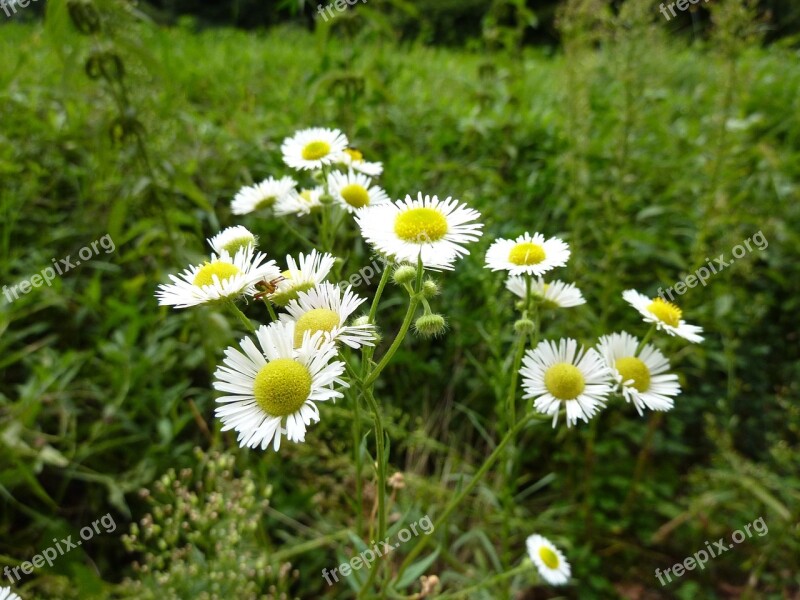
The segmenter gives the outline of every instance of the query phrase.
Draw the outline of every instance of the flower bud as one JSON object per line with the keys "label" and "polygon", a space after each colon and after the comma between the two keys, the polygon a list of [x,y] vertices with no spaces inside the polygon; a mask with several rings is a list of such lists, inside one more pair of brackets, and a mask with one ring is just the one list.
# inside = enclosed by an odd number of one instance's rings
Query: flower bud
{"label": "flower bud", "polygon": [[416,276],[416,269],[409,265],[401,265],[394,270],[393,277],[394,283],[401,286],[413,282]]}
{"label": "flower bud", "polygon": [[423,282],[422,289],[422,293],[425,298],[429,299],[434,297],[438,295],[440,291],[438,285],[433,279],[428,279]]}
{"label": "flower bud", "polygon": [[514,325],[514,329],[517,334],[523,335],[527,335],[533,333],[535,329],[535,323],[529,319],[525,318],[516,321]]}
{"label": "flower bud", "polygon": [[444,317],[438,314],[426,314],[416,320],[415,325],[415,329],[420,336],[425,337],[435,337],[444,333],[446,329],[446,323]]}

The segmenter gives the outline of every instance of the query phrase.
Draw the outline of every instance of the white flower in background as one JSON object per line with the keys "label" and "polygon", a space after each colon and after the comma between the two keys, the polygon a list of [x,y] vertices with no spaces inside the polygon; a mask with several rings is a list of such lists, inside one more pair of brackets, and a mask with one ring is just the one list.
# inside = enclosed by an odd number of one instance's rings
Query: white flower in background
{"label": "white flower in background", "polygon": [[341,154],[348,146],[348,138],[340,131],[335,129],[317,128],[312,128],[299,131],[291,137],[285,139],[281,147],[284,161],[288,166],[298,170],[317,170],[336,161]]}
{"label": "white flower in background", "polygon": [[296,321],[295,344],[299,343],[307,332],[316,333],[321,331],[324,335],[324,339],[343,343],[355,349],[365,345],[373,345],[375,334],[374,324],[347,325],[347,320],[365,300],[352,292],[349,285],[343,293],[340,287],[328,282],[324,282],[306,292],[299,293],[298,298],[290,302],[286,308],[287,314],[281,314],[279,319],[283,322]]}
{"label": "white flower in background", "polygon": [[0,587],[0,600],[21,600],[20,596],[13,592],[11,588]]}
{"label": "white flower in background", "polygon": [[208,240],[213,250],[218,254],[225,252],[233,256],[241,249],[250,246],[257,247],[257,237],[245,227],[241,226],[234,226],[225,229]]}
{"label": "white flower in background", "polygon": [[523,398],[534,398],[534,408],[541,413],[553,416],[553,427],[556,426],[560,409],[564,406],[566,410],[566,418],[568,427],[575,425],[580,418],[586,422],[605,406],[605,402],[612,389],[609,384],[610,374],[602,358],[596,350],[590,349],[583,350],[574,339],[561,339],[558,343],[546,340],[539,343],[536,348],[527,350],[523,359],[523,365],[519,372],[523,377],[522,385],[525,391]]}
{"label": "white flower in background", "polygon": [[632,289],[623,292],[623,298],[630,304],[639,311],[644,318],[644,322],[656,323],[657,329],[666,331],[669,335],[682,337],[691,342],[699,343],[704,339],[700,334],[704,330],[700,327],[688,324],[682,319],[682,311],[678,306],[659,297],[652,299]]}
{"label": "white flower in background", "polygon": [[336,159],[337,163],[362,173],[371,177],[379,177],[383,171],[383,166],[381,162],[369,162],[365,161],[362,153],[356,149],[350,148],[346,148]]}
{"label": "white flower in background", "polygon": [[222,431],[236,430],[239,446],[266,449],[271,442],[275,451],[279,449],[283,434],[292,442],[304,442],[307,425],[319,421],[319,411],[316,403],[341,398],[342,393],[333,389],[334,383],[347,388],[346,383],[339,379],[346,365],[340,361],[331,362],[338,352],[334,343],[324,340],[322,334],[307,335],[299,346],[295,347],[295,324],[290,322],[260,327],[256,334],[260,351],[250,337],[243,338],[240,343],[242,351],[232,347],[226,349],[224,362],[215,373],[214,389],[229,394],[218,398],[215,414],[223,423]]}
{"label": "white flower in background", "polygon": [[514,240],[506,239],[498,239],[489,248],[486,255],[486,267],[494,271],[503,270],[508,270],[511,275],[519,275],[524,274],[539,276],[555,268],[565,266],[570,256],[569,246],[559,238],[553,237],[546,240],[542,234],[536,233],[532,236],[527,232]]}
{"label": "white flower in background", "polygon": [[297,261],[290,255],[286,256],[287,268],[282,274],[282,278],[277,284],[275,292],[270,295],[270,301],[279,306],[285,306],[292,300],[296,299],[299,293],[308,291],[317,285],[323,282],[330,272],[336,260],[334,256],[328,253],[321,254],[315,248],[308,255],[300,254]]}
{"label": "white flower in background", "polygon": [[159,304],[183,308],[221,300],[232,300],[246,294],[251,295],[255,293],[255,283],[264,280],[270,281],[278,277],[280,273],[275,261],[264,262],[267,258],[266,254],[260,252],[256,253],[254,247],[250,246],[239,250],[233,257],[224,251],[218,255],[211,254],[211,260],[200,265],[192,266],[179,275],[168,275],[174,283],[159,285],[156,294]]}
{"label": "white flower in background", "polygon": [[473,222],[480,218],[480,213],[450,198],[441,201],[435,196],[423,196],[420,192],[416,201],[409,196],[403,200],[374,206],[358,211],[356,221],[361,228],[363,237],[380,253],[397,261],[416,265],[420,257],[424,267],[435,270],[452,269],[456,259],[469,253],[463,246],[480,238],[483,224]]}
{"label": "white flower in background", "polygon": [[[581,292],[575,285],[558,280],[546,283],[541,277],[531,279],[531,294],[543,299],[543,306],[547,308],[567,308],[586,304]],[[522,299],[526,298],[526,276],[518,276],[512,275],[507,279],[506,284],[507,289]]]}
{"label": "white flower in background", "polygon": [[346,174],[334,171],[329,174],[328,181],[329,192],[333,199],[349,213],[354,213],[359,209],[369,206],[373,206],[390,202],[390,199],[384,190],[378,186],[372,185],[370,178],[360,173],[355,173],[351,170]]}
{"label": "white flower in background", "polygon": [[283,177],[279,179],[270,177],[257,184],[241,188],[232,201],[231,208],[232,213],[236,215],[248,214],[261,209],[272,208],[295,189],[297,183],[292,177]]}
{"label": "white flower in background", "polygon": [[528,537],[526,541],[527,550],[530,558],[536,566],[541,577],[548,583],[552,585],[562,585],[566,584],[571,576],[571,567],[559,549],[558,549],[548,540],[542,536],[534,534]]}
{"label": "white flower in background", "polygon": [[293,190],[276,203],[274,211],[276,215],[283,216],[291,214],[299,216],[304,216],[309,214],[314,210],[322,206],[322,197],[324,193],[324,189],[320,186],[309,189],[303,189],[299,191]]}
{"label": "white flower in background", "polygon": [[659,411],[667,411],[672,409],[674,405],[673,398],[681,393],[678,376],[667,372],[670,368],[669,362],[659,350],[650,344],[645,345],[640,354],[636,356],[639,339],[626,332],[622,332],[601,337],[598,343],[598,350],[603,357],[617,384],[619,390],[627,402],[633,403],[641,416],[644,408]]}

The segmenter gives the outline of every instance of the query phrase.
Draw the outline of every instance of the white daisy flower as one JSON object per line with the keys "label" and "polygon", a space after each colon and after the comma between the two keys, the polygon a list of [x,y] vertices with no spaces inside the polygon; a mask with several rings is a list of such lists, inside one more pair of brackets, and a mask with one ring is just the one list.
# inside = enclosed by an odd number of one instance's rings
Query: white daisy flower
{"label": "white daisy flower", "polygon": [[20,596],[13,592],[11,588],[0,587],[0,600],[21,600]]}
{"label": "white daisy flower", "polygon": [[231,210],[234,215],[241,215],[248,214],[261,209],[272,208],[286,196],[292,192],[298,183],[290,177],[283,177],[279,179],[270,177],[257,184],[241,188],[232,201]]}
{"label": "white daisy flower", "polygon": [[682,319],[682,311],[678,306],[659,297],[652,299],[632,289],[623,292],[623,298],[630,304],[639,311],[644,318],[644,321],[656,324],[657,329],[666,331],[669,335],[682,337],[691,342],[697,343],[702,342],[704,338],[699,334],[703,331],[702,327],[688,324]]}
{"label": "white daisy flower", "polygon": [[535,398],[534,407],[539,413],[553,415],[553,427],[556,426],[562,402],[566,409],[566,417],[568,428],[581,419],[586,422],[605,406],[605,402],[612,389],[609,384],[610,374],[598,352],[592,349],[583,350],[574,339],[562,339],[557,343],[545,340],[539,343],[536,348],[527,350],[523,359],[523,365],[519,372],[523,377],[524,398]]}
{"label": "white daisy flower", "polygon": [[275,323],[259,328],[255,335],[261,349],[260,351],[250,337],[243,338],[240,343],[243,352],[231,347],[226,349],[224,362],[215,373],[214,389],[230,394],[218,398],[215,414],[223,423],[222,431],[234,429],[238,434],[237,440],[241,447],[266,449],[271,441],[276,452],[279,448],[283,434],[292,442],[304,442],[307,425],[319,421],[319,410],[315,403],[343,397],[342,393],[333,389],[333,384],[348,387],[340,378],[346,365],[340,361],[331,362],[338,352],[335,344],[322,338],[322,334],[306,335],[299,346],[295,347],[295,323]]}
{"label": "white daisy flower", "polygon": [[619,390],[627,402],[633,403],[641,417],[644,408],[659,411],[667,411],[672,409],[674,405],[673,398],[681,393],[678,376],[667,372],[670,368],[669,362],[659,350],[650,344],[645,345],[637,357],[636,353],[639,343],[637,338],[625,331],[601,337],[598,342],[598,349],[616,382]]}
{"label": "white daisy flower", "polygon": [[274,260],[265,263],[267,256],[260,252],[256,253],[253,245],[239,250],[233,257],[224,251],[217,255],[211,254],[211,260],[201,265],[192,266],[179,275],[168,275],[174,283],[159,285],[156,295],[160,305],[165,305],[183,308],[220,300],[234,299],[245,294],[251,295],[255,293],[255,283],[264,280],[271,281],[279,276],[280,272]]}
{"label": "white daisy flower", "polygon": [[305,216],[323,205],[322,200],[324,190],[321,186],[310,189],[303,189],[299,191],[293,190],[278,201],[275,206],[274,211],[276,215],[283,216],[291,214],[299,216]]}
{"label": "white daisy flower", "polygon": [[257,237],[245,227],[241,226],[233,226],[225,229],[208,240],[213,250],[218,254],[225,252],[233,256],[240,249],[249,246],[257,247]]}
{"label": "white daisy flower", "polygon": [[511,275],[525,274],[539,276],[555,268],[565,266],[570,256],[569,246],[559,238],[553,237],[546,240],[542,234],[536,232],[532,236],[527,232],[513,240],[505,239],[498,239],[489,248],[486,255],[486,267],[493,271],[508,270]]}
{"label": "white daisy flower", "polygon": [[336,260],[334,256],[328,253],[321,254],[315,248],[308,255],[300,254],[297,261],[290,255],[286,256],[287,269],[281,274],[282,278],[278,283],[274,293],[269,298],[274,304],[284,307],[292,300],[297,298],[299,293],[308,291],[317,285],[323,282],[330,272]]}
{"label": "white daisy flower", "polygon": [[350,148],[346,148],[337,158],[337,163],[362,173],[371,177],[379,177],[383,171],[383,166],[381,162],[369,162],[365,161],[362,153],[356,149]]}
{"label": "white daisy flower", "polygon": [[378,252],[399,262],[408,262],[415,265],[421,256],[423,266],[435,270],[453,270],[453,262],[460,257],[469,253],[462,245],[479,239],[483,225],[474,221],[480,218],[480,213],[449,197],[441,202],[436,196],[423,196],[420,192],[416,201],[407,195],[405,200],[373,206],[359,211],[355,217],[364,237]]}
{"label": "white daisy flower", "polygon": [[534,534],[528,537],[526,541],[527,550],[530,558],[536,566],[541,577],[547,582],[552,585],[562,585],[566,584],[571,576],[571,568],[561,551],[557,548],[548,540],[542,536]]}
{"label": "white daisy flower", "polygon": [[[586,304],[579,288],[572,284],[557,280],[547,283],[540,277],[531,279],[531,294],[543,298],[543,306],[547,308],[568,308]],[[506,284],[507,289],[524,300],[526,296],[526,276],[518,276],[512,275],[507,279]]]}
{"label": "white daisy flower", "polygon": [[328,178],[328,188],[330,194],[338,204],[350,213],[354,213],[359,209],[369,206],[373,206],[390,202],[390,199],[384,190],[378,186],[371,185],[371,179],[365,175],[351,171],[346,174],[335,171],[331,172]]}
{"label": "white daisy flower", "polygon": [[293,136],[285,139],[281,147],[284,161],[288,166],[298,170],[316,170],[335,162],[348,145],[348,138],[340,131],[335,129],[317,128],[312,128],[299,131]]}
{"label": "white daisy flower", "polygon": [[279,319],[283,322],[296,321],[295,342],[299,344],[306,332],[322,332],[326,340],[341,342],[354,349],[367,345],[373,345],[375,334],[374,325],[368,323],[356,325],[346,325],[347,320],[365,300],[352,292],[349,285],[343,293],[340,287],[328,282],[324,282],[306,292],[301,292],[296,300],[292,300],[286,307],[287,314],[281,314]]}

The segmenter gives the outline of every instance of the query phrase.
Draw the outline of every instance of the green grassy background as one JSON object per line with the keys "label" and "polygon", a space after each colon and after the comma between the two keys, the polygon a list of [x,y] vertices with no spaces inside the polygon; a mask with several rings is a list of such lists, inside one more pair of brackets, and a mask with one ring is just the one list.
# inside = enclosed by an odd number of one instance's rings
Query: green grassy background
{"label": "green grassy background", "polygon": [[[227,225],[247,223],[273,257],[300,250],[278,220],[232,218],[229,201],[241,185],[284,171],[279,143],[299,127],[340,126],[366,155],[385,162],[384,187],[393,198],[417,192],[459,197],[482,212],[487,234],[455,272],[444,277],[444,294],[436,306],[447,315],[451,331],[439,341],[409,340],[378,388],[392,437],[391,466],[407,477],[394,505],[401,524],[442,510],[461,474],[474,471],[499,437],[495,398],[505,385],[512,339],[513,301],[502,289],[502,277],[482,269],[482,257],[492,238],[536,230],[568,240],[574,256],[559,277],[577,282],[589,303],[544,323],[547,337],[568,335],[587,342],[622,328],[642,336],[644,326],[620,296],[630,286],[652,295],[761,230],[769,243],[679,299],[689,321],[704,326],[708,339],[699,347],[661,338],[685,389],[670,414],[640,418],[630,406],[616,406],[577,430],[535,427],[518,441],[519,466],[510,485],[491,477],[436,537],[441,553],[427,571],[455,591],[520,562],[526,536],[537,530],[559,543],[572,563],[575,583],[561,593],[580,598],[786,598],[798,593],[800,471],[798,390],[799,160],[800,61],[790,44],[759,45],[759,26],[732,1],[713,7],[716,25],[707,38],[691,42],[668,33],[655,12],[637,1],[613,16],[592,2],[572,2],[560,22],[563,46],[557,51],[505,48],[462,50],[396,44],[378,10],[355,12],[313,34],[290,27],[254,32],[151,27],[115,5],[103,8],[103,33],[82,37],[56,2],[44,24],[0,25],[0,283],[10,286],[108,233],[117,247],[0,309],[0,565],[16,565],[110,511],[119,526],[23,581],[19,593],[27,598],[192,597],[347,597],[347,582],[329,590],[318,574],[357,553],[357,542],[342,535],[365,507],[356,506],[348,403],[333,406],[301,445],[285,445],[278,454],[240,450],[213,418],[211,375],[225,347],[242,335],[228,317],[208,309],[176,312],[156,307],[155,285],[205,254],[205,239]],[[770,530],[662,589],[653,575],[761,516]],[[203,482],[192,536],[177,529],[169,517],[189,502],[175,480]],[[100,51],[116,53],[126,70],[118,81],[92,78],[86,62]],[[162,529],[148,538],[146,525],[128,552],[120,536],[150,511]],[[521,575],[511,583],[522,599],[552,596]],[[356,242],[343,269],[352,274],[372,260]],[[398,327],[403,307],[395,295],[386,302],[387,330]],[[511,598],[507,582],[469,597]],[[216,512],[214,490],[227,500]]]}

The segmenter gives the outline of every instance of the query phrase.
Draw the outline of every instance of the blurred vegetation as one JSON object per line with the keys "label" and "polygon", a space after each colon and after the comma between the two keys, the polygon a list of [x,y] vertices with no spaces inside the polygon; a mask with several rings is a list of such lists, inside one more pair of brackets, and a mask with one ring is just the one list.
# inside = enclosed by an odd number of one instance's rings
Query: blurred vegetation
{"label": "blurred vegetation", "polygon": [[[10,286],[109,233],[117,248],[0,308],[0,563],[15,566],[110,510],[120,526],[116,533],[98,536],[20,583],[22,599],[146,597],[165,589],[182,597],[223,597],[235,557],[225,550],[238,512],[202,516],[204,539],[174,533],[162,546],[150,537],[126,548],[120,537],[130,524],[164,523],[194,489],[205,507],[212,493],[238,498],[245,517],[236,545],[242,568],[270,565],[259,584],[265,597],[346,597],[347,583],[328,589],[319,573],[358,552],[355,541],[342,537],[365,506],[355,506],[348,407],[330,406],[306,444],[286,445],[279,455],[240,450],[214,419],[210,376],[226,347],[241,335],[227,318],[211,310],[170,311],[156,307],[154,285],[206,252],[204,239],[233,223],[229,201],[240,186],[281,172],[279,143],[300,126],[340,126],[369,158],[386,162],[383,183],[394,198],[419,190],[462,199],[482,211],[488,234],[446,282],[443,302],[452,331],[442,340],[407,343],[380,390],[393,440],[391,466],[405,475],[406,487],[395,495],[394,515],[437,514],[464,473],[473,471],[498,438],[494,391],[504,384],[511,341],[512,300],[481,264],[490,239],[536,229],[569,240],[574,256],[562,277],[577,282],[589,303],[546,324],[546,336],[570,335],[590,343],[603,333],[642,326],[619,294],[631,286],[653,295],[761,230],[770,247],[749,254],[679,299],[689,321],[704,326],[708,340],[697,347],[666,339],[684,389],[672,413],[639,418],[632,407],[617,407],[577,430],[534,428],[518,444],[520,471],[488,481],[445,531],[435,532],[441,555],[430,567],[446,589],[458,589],[517,563],[531,531],[545,533],[566,550],[576,580],[565,596],[587,598],[787,598],[799,592],[800,430],[798,326],[800,123],[800,63],[791,39],[761,46],[770,29],[753,8],[737,0],[708,2],[713,27],[687,45],[648,3],[628,2],[615,11],[599,0],[569,0],[554,18],[563,45],[558,51],[524,48],[527,26],[495,18],[493,33],[460,50],[400,42],[395,20],[376,4],[366,4],[310,32],[292,23],[261,33],[198,28],[191,20],[161,29],[126,2],[99,1],[49,4],[44,24],[2,24],[0,75],[0,283]],[[770,533],[750,540],[662,589],[653,575],[762,516]],[[274,258],[298,250],[278,220],[249,221]],[[511,583],[523,598],[550,597],[521,576]],[[431,12],[394,1],[424,29]],[[357,246],[344,269],[352,274],[371,259]],[[510,598],[506,584],[477,594],[476,598]],[[197,445],[234,456],[197,456]],[[500,509],[510,489],[513,510]]]}

